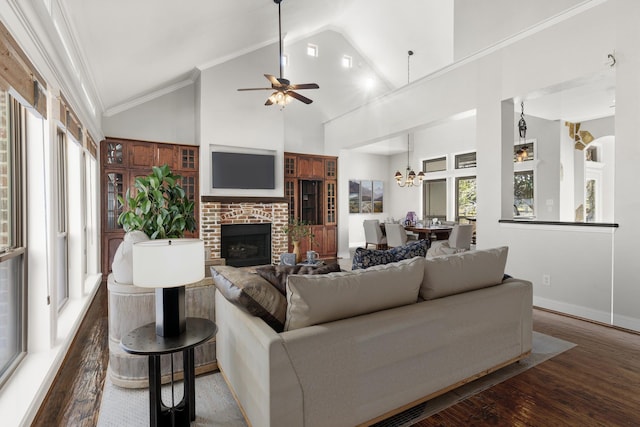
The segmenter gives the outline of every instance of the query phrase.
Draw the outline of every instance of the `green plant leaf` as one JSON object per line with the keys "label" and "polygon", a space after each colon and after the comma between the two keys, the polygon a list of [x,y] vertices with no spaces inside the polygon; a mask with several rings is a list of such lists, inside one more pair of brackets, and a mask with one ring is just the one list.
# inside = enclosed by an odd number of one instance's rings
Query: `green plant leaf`
{"label": "green plant leaf", "polygon": [[142,230],[152,239],[169,238],[182,238],[185,231],[196,231],[196,221],[194,215],[195,204],[186,198],[184,189],[178,184],[181,180],[181,176],[172,174],[167,164],[163,166],[152,166],[152,173],[145,177],[137,177],[134,183],[136,194],[132,198],[130,189],[127,189],[125,198],[117,197],[122,207],[127,200],[128,209],[119,214],[118,221],[125,231]]}

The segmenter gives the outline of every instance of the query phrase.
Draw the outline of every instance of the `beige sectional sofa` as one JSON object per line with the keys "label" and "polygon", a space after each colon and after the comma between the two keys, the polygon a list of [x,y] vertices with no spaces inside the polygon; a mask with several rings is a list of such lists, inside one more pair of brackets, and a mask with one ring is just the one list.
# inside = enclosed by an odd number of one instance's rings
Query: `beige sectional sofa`
{"label": "beige sectional sofa", "polygon": [[[279,333],[259,317],[250,314],[229,295],[229,266],[211,273],[216,285],[217,361],[250,426],[295,427],[367,425],[523,358],[530,353],[532,340],[532,285],[528,281],[510,278],[503,281],[507,247],[426,259],[420,257],[366,269],[320,275],[288,276],[284,330]],[[255,294],[247,288],[234,291],[251,293],[256,300],[265,297],[263,290]]]}

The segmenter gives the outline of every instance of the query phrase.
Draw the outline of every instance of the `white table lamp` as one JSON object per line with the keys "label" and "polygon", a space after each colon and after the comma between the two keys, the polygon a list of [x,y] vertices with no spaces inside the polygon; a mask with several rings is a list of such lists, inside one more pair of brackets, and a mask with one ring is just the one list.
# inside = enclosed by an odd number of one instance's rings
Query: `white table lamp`
{"label": "white table lamp", "polygon": [[161,239],[141,242],[133,244],[133,285],[142,287],[156,288],[156,334],[164,337],[177,336],[184,332],[186,324],[185,315],[185,285],[197,282],[204,278],[204,241],[197,239]]}

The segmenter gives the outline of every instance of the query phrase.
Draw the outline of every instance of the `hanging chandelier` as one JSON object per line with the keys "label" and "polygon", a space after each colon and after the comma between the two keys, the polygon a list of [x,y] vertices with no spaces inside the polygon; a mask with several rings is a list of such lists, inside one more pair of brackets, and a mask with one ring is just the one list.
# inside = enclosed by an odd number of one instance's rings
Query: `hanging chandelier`
{"label": "hanging chandelier", "polygon": [[[398,170],[394,177],[399,187],[410,187],[419,186],[422,182],[424,178],[424,172],[420,171],[417,175],[411,168],[410,163],[410,136],[411,135],[407,134],[407,165],[406,170],[404,175]],[[408,52],[408,68],[407,78],[409,84],[410,82],[410,59],[414,52],[410,50]]]}
{"label": "hanging chandelier", "polygon": [[404,175],[399,171],[396,172],[394,177],[399,187],[408,187],[419,186],[422,182],[424,178],[424,172],[421,171],[417,174],[411,169],[409,157],[410,153],[409,140],[409,135],[407,135],[407,165],[406,170]]}

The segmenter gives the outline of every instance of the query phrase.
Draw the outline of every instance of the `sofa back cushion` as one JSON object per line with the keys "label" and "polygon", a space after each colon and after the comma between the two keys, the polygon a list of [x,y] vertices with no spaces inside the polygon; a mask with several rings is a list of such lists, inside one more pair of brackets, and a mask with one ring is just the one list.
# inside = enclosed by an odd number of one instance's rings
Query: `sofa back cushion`
{"label": "sofa back cushion", "polygon": [[265,279],[256,274],[230,266],[211,266],[211,275],[217,290],[230,302],[246,312],[262,319],[276,331],[282,331],[285,323],[286,307],[286,299],[274,286]]}
{"label": "sofa back cushion", "polygon": [[337,320],[413,303],[416,302],[424,271],[425,257],[415,257],[415,258],[373,267],[363,270],[356,270],[312,276],[308,275],[289,275],[287,281],[287,309],[285,331]]}
{"label": "sofa back cushion", "polygon": [[490,249],[465,252],[452,255],[426,258],[424,275],[419,295],[426,300],[438,298],[495,285],[502,282],[508,251],[508,246]]}

